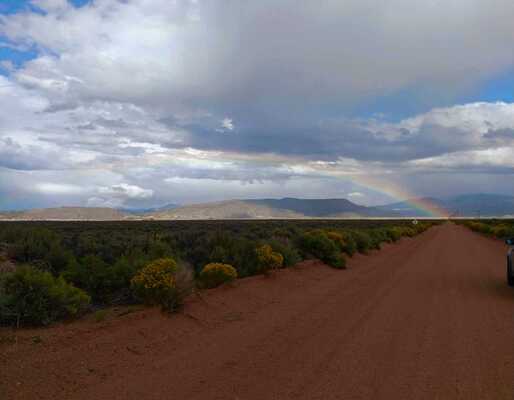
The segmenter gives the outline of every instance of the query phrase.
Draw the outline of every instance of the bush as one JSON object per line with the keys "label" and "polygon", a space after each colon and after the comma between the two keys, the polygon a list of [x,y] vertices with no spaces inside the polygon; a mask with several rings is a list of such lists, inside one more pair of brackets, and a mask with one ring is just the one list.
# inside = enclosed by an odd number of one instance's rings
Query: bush
{"label": "bush", "polygon": [[474,231],[479,232],[485,234],[491,234],[492,231],[490,226],[487,224],[481,222],[471,221],[466,225]]}
{"label": "bush", "polygon": [[183,266],[179,266],[173,258],[160,258],[148,264],[139,271],[131,280],[131,286],[135,296],[143,301],[147,304],[160,305],[164,310],[172,312],[183,304],[184,299],[191,291],[193,287],[193,281],[191,272]]}
{"label": "bush", "polygon": [[329,239],[334,242],[341,252],[343,252],[346,245],[345,241],[342,234],[332,231],[330,231],[326,233],[326,234]]}
{"label": "bush", "polygon": [[288,238],[284,238],[280,239],[274,239],[269,241],[269,243],[272,248],[274,252],[280,253],[283,257],[283,266],[286,267],[292,266],[300,262],[302,259],[297,249],[290,244]]}
{"label": "bush", "polygon": [[360,253],[367,253],[373,246],[372,240],[369,234],[362,231],[357,231],[355,230],[351,232],[352,237],[355,242],[357,251]]}
{"label": "bush", "polygon": [[317,230],[315,231],[307,232],[302,235],[299,240],[299,245],[305,253],[318,258],[327,264],[335,268],[346,268],[346,260],[334,242],[328,238],[328,236],[323,231]]}
{"label": "bush", "polygon": [[90,297],[83,291],[67,283],[62,277],[56,278],[46,271],[41,271],[29,266],[20,266],[14,272],[3,275],[0,284],[0,322],[5,323],[11,323],[27,325],[46,325],[59,319],[75,316],[86,308],[90,301]]}
{"label": "bush", "polygon": [[212,263],[225,263],[228,258],[228,256],[227,252],[223,247],[218,245],[219,246],[215,246],[211,253],[209,257]]}
{"label": "bush", "polygon": [[403,234],[403,231],[401,227],[397,226],[395,226],[387,228],[387,233],[391,241],[395,242],[402,238]]}
{"label": "bush", "polygon": [[498,238],[510,238],[512,231],[512,230],[509,226],[504,224],[500,224],[493,227],[492,227],[491,231],[492,235],[493,235]]}
{"label": "bush", "polygon": [[204,286],[208,288],[212,288],[221,285],[221,284],[234,281],[237,277],[237,270],[229,264],[215,263],[208,263],[202,270],[199,276],[200,280]]}
{"label": "bush", "polygon": [[284,259],[281,253],[273,251],[272,247],[268,244],[261,246],[256,249],[257,258],[259,262],[259,269],[261,273],[267,273],[271,270],[281,268],[283,264]]}

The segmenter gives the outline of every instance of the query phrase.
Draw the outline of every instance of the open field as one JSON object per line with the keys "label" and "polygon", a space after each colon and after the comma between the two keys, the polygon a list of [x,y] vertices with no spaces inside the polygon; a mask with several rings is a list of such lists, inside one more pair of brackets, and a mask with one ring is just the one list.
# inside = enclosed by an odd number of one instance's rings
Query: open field
{"label": "open field", "polygon": [[6,399],[163,399],[481,399],[511,399],[514,392],[514,291],[506,286],[504,274],[505,246],[499,241],[482,236],[460,226],[445,224],[431,229],[413,239],[407,238],[366,255],[357,255],[349,260],[347,272],[333,269],[314,261],[306,261],[294,268],[281,270],[270,277],[257,276],[237,281],[234,287],[222,287],[202,292],[201,297],[191,297],[182,311],[171,316],[152,309],[131,312],[113,311],[99,323],[91,317],[69,324],[61,324],[48,328],[21,331],[16,339],[5,329],[0,347],[0,396]]}

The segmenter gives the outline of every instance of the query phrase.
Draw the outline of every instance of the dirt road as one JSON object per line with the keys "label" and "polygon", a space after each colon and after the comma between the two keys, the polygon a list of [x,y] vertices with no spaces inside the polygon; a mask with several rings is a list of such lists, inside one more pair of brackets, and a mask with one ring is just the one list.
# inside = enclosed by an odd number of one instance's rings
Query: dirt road
{"label": "dirt road", "polygon": [[0,346],[0,399],[167,399],[188,400],[238,399],[242,400],[295,399],[430,399],[497,400],[514,398],[514,291],[506,286],[504,274],[505,246],[450,223],[433,229],[414,239],[407,239],[367,256],[358,256],[351,260],[347,271],[339,271],[311,262],[279,273],[271,278],[257,277],[240,281],[235,288],[218,288],[190,301],[182,315],[164,316],[155,310],[140,311],[98,323],[91,320],[23,333],[16,345],[7,339]]}

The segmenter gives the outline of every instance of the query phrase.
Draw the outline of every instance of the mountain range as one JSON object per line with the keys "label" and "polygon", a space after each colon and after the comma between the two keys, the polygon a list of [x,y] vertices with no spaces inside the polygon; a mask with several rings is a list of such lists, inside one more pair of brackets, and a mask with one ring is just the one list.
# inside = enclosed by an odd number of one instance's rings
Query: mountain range
{"label": "mountain range", "polygon": [[315,218],[420,218],[433,216],[427,211],[414,205],[421,203],[430,203],[448,215],[456,217],[514,217],[514,196],[490,194],[469,194],[442,199],[434,198],[421,198],[379,206],[370,207],[356,204],[346,199],[305,199],[293,198],[232,200],[179,206],[174,203],[163,207],[144,209],[121,209],[82,207],[66,207],[39,209],[14,212],[0,212],[0,219],[8,220],[166,220],[211,219],[292,219]]}

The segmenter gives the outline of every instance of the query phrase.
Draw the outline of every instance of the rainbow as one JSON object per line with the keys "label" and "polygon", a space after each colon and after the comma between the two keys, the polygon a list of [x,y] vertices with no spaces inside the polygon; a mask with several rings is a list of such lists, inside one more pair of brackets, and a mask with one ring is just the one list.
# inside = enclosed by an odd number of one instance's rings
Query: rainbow
{"label": "rainbow", "polygon": [[448,211],[440,207],[428,198],[422,198],[408,191],[403,187],[396,184],[390,180],[386,179],[385,174],[381,173],[379,177],[375,175],[361,173],[355,168],[348,171],[342,171],[332,167],[335,165],[323,163],[311,163],[311,167],[315,169],[318,173],[321,173],[327,176],[348,180],[356,184],[366,188],[386,195],[400,202],[404,202],[416,210],[421,211],[431,218],[449,218]]}
{"label": "rainbow", "polygon": [[440,207],[428,198],[421,198],[410,192],[404,188],[386,180],[382,177],[379,179],[369,176],[361,175],[355,175],[351,176],[345,176],[353,182],[367,188],[387,195],[401,202],[404,202],[412,208],[425,213],[430,217],[435,218],[448,218],[449,216],[448,211]]}

